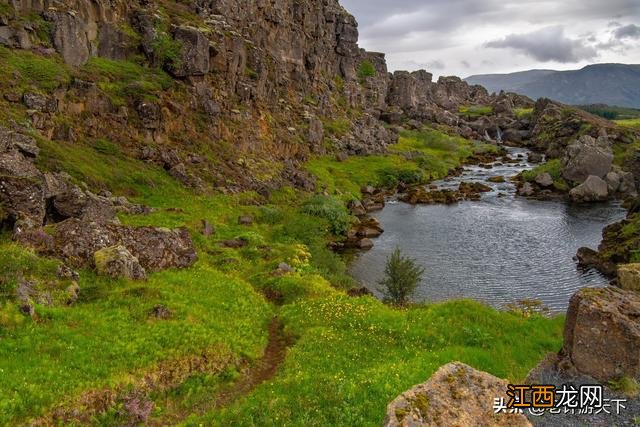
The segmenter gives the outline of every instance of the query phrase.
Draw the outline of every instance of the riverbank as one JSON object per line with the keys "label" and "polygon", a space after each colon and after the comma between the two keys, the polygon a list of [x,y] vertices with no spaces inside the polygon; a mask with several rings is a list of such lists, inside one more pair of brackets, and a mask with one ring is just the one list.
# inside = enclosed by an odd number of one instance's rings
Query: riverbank
{"label": "riverbank", "polygon": [[[181,419],[189,413],[191,422],[247,424],[278,423],[301,424],[311,422],[336,425],[377,424],[383,419],[386,404],[404,389],[427,378],[439,365],[457,359],[504,378],[520,381],[545,353],[560,348],[563,319],[500,312],[473,301],[453,301],[395,310],[370,297],[351,298],[345,292],[353,284],[340,257],[326,247],[349,216],[340,196],[315,196],[286,187],[265,197],[255,193],[201,196],[177,184],[168,174],[152,165],[96,151],[96,155],[113,166],[105,170],[101,162],[85,163],[74,146],[58,145],[55,152],[44,147],[50,163],[56,162],[71,173],[102,182],[119,182],[121,169],[133,172],[126,183],[137,191],[134,201],[155,208],[149,215],[119,215],[124,225],[185,226],[193,238],[199,260],[192,268],[153,273],[143,282],[102,277],[87,269],[78,269],[79,297],[74,301],[65,296],[71,280],[58,277],[59,261],[42,258],[2,237],[3,293],[12,294],[20,283],[29,282],[37,293],[32,297],[33,317],[24,316],[13,302],[3,302],[1,313],[0,366],[1,372],[0,422],[20,425],[33,418],[119,424],[143,416],[148,422]],[[247,368],[263,360],[273,318],[277,318],[291,344],[273,377],[265,376],[265,382],[250,385],[248,395],[235,395],[230,405],[212,409],[203,403],[229,393]],[[470,141],[447,144],[455,152],[469,149]],[[442,150],[442,159],[451,159],[450,150]],[[166,380],[147,382],[149,376]],[[346,163],[364,161],[357,156]]]}
{"label": "riverbank", "polygon": [[574,258],[579,248],[584,246],[597,247],[602,239],[602,230],[607,226],[624,218],[626,211],[616,202],[585,205],[572,204],[561,197],[550,197],[545,200],[536,200],[517,196],[514,178],[534,168],[536,164],[527,162],[530,152],[521,148],[507,148],[510,162],[502,160],[482,165],[467,165],[462,173],[430,184],[431,191],[447,190],[456,192],[461,184],[481,185],[486,187],[476,201],[464,201],[451,205],[408,205],[401,202],[388,204],[383,211],[372,214],[386,232],[374,241],[375,245],[369,252],[357,254],[349,269],[355,278],[376,294],[377,279],[383,273],[385,258],[398,246],[413,256],[426,271],[425,277],[416,294],[417,301],[437,301],[465,297],[472,298],[502,309],[523,300],[538,301],[555,313],[565,312],[571,295],[582,287],[607,285],[610,280],[593,269],[577,269]]}

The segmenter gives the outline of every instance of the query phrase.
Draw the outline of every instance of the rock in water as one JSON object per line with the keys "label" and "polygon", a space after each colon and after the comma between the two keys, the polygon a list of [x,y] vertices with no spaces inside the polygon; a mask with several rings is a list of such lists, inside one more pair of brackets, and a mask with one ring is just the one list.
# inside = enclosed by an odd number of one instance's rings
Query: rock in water
{"label": "rock in water", "polygon": [[609,195],[608,186],[606,182],[598,176],[590,175],[585,181],[585,182],[572,189],[569,194],[571,200],[575,202],[591,202],[606,201]]}
{"label": "rock in water", "polygon": [[598,141],[588,135],[584,135],[576,142],[567,147],[566,155],[563,160],[563,167],[562,174],[565,179],[578,183],[582,183],[590,176],[595,176],[602,178],[611,171],[613,159],[613,154],[611,148],[605,144]]}
{"label": "rock in water", "polygon": [[132,255],[127,248],[121,245],[117,245],[99,250],[94,253],[94,262],[98,273],[102,275],[109,276],[113,278],[126,278],[134,280],[143,280],[147,277],[145,269],[141,266],[137,258]]}
{"label": "rock in water", "polygon": [[493,405],[494,399],[501,397],[508,401],[506,394],[508,383],[487,373],[476,370],[460,362],[453,362],[442,367],[425,383],[416,386],[398,397],[388,405],[386,418],[383,424],[385,427],[408,426],[531,426],[524,414],[494,414]]}
{"label": "rock in water", "polygon": [[571,298],[565,326],[563,351],[579,372],[590,376],[603,383],[624,375],[636,378],[640,376],[640,321],[640,293],[612,287],[605,288],[586,288],[579,291]]}

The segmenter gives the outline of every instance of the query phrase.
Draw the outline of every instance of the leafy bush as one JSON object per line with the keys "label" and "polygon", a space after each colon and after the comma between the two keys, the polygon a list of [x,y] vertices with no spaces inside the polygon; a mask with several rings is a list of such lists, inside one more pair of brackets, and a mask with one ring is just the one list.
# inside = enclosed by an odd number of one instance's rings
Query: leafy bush
{"label": "leafy bush", "polygon": [[366,60],[362,62],[361,62],[358,68],[357,73],[360,80],[362,81],[369,77],[374,77],[376,74],[376,70],[374,66],[370,61]]}
{"label": "leafy bush", "polygon": [[160,66],[164,68],[173,69],[181,66],[182,62],[181,57],[182,43],[174,39],[168,34],[164,32],[160,32],[157,37],[152,43],[152,47],[154,55]]}
{"label": "leafy bush", "polygon": [[384,300],[394,305],[403,306],[407,304],[414,293],[424,274],[424,269],[416,264],[414,260],[403,256],[400,249],[396,248],[392,254],[388,259],[385,269],[385,278],[380,281],[381,291],[384,295]]}
{"label": "leafy bush", "polygon": [[351,217],[343,203],[337,199],[329,196],[315,195],[306,201],[301,208],[303,213],[325,219],[329,222],[330,230],[334,235],[345,235],[351,224]]}

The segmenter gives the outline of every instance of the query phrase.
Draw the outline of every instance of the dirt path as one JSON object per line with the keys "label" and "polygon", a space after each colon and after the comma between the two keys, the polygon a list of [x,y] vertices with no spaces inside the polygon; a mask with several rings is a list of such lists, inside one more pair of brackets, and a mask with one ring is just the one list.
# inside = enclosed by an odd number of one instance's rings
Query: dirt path
{"label": "dirt path", "polygon": [[283,326],[276,316],[269,324],[267,345],[261,358],[253,363],[247,363],[241,371],[239,378],[233,382],[224,386],[218,391],[213,393],[210,399],[206,399],[201,403],[187,409],[183,407],[179,409],[180,405],[179,400],[162,402],[164,408],[169,410],[159,419],[150,420],[146,425],[155,426],[173,425],[180,422],[192,415],[202,415],[211,411],[229,406],[253,391],[258,386],[274,377],[286,357],[287,349],[293,344],[293,340],[284,333]]}
{"label": "dirt path", "polygon": [[262,358],[243,372],[241,378],[234,383],[230,389],[224,391],[217,396],[211,409],[226,407],[233,403],[241,397],[249,393],[262,383],[274,377],[279,367],[285,359],[287,349],[292,345],[292,339],[286,336],[283,329],[283,326],[277,318],[273,318],[269,326],[268,343]]}

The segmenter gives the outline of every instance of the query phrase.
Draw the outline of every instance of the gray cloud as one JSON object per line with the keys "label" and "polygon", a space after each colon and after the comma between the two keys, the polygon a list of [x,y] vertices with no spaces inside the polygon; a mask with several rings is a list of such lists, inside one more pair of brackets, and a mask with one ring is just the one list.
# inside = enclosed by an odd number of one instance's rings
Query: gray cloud
{"label": "gray cloud", "polygon": [[614,36],[618,39],[633,38],[640,38],[640,27],[634,24],[630,24],[625,26],[620,27],[614,32]]}
{"label": "gray cloud", "polygon": [[509,48],[517,50],[541,62],[549,62],[554,61],[562,63],[574,63],[583,60],[591,60],[597,56],[597,52],[594,47],[585,45],[581,40],[566,37],[563,26],[553,26],[529,33],[525,34],[510,34],[500,40],[495,40],[485,44],[486,47],[495,48]]}
{"label": "gray cloud", "polygon": [[[386,52],[391,70],[411,62],[430,64],[437,60],[446,65],[446,73],[464,73],[469,71],[463,60],[486,72],[513,69],[517,62],[525,66],[535,67],[544,62],[582,65],[598,57],[606,61],[640,62],[640,47],[632,46],[632,34],[625,35],[626,40],[616,39],[614,33],[632,23],[640,23],[640,0],[508,0],[339,0],[358,19],[361,45],[370,50]],[[508,47],[519,54],[509,57],[502,51]],[[541,40],[527,40],[527,36],[542,37]],[[560,34],[558,27],[563,26],[566,30]],[[555,32],[547,29],[555,27]]]}

